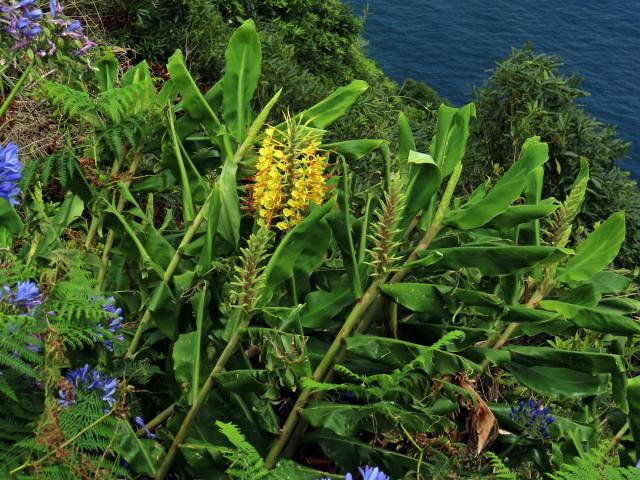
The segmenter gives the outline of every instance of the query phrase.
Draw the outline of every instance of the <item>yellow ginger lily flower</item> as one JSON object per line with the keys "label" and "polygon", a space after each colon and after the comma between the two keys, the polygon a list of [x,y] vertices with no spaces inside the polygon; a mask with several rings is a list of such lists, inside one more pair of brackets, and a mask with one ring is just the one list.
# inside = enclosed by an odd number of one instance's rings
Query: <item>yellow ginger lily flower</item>
{"label": "yellow ginger lily flower", "polygon": [[321,205],[324,200],[326,189],[326,180],[324,175],[328,161],[328,154],[320,150],[320,135],[311,129],[303,129],[291,119],[287,119],[287,131],[281,132],[272,127],[267,128],[259,151],[259,156],[256,166],[255,182],[252,193],[252,199],[256,212],[258,225],[269,227],[273,226],[282,231],[288,230],[302,221],[311,202]]}

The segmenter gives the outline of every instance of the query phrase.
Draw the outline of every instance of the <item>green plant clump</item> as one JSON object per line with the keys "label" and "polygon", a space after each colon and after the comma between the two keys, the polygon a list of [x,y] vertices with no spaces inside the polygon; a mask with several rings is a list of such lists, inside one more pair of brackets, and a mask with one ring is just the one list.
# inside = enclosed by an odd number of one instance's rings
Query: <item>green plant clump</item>
{"label": "green plant clump", "polygon": [[[393,114],[394,137],[352,137],[345,118],[370,87],[366,80],[348,79],[325,97],[294,110],[277,83],[264,87],[267,57],[255,21],[237,21],[207,89],[196,82],[180,49],[170,54],[163,77],[149,61],[123,66],[109,49],[93,54],[94,78],[86,83],[36,76],[15,85],[0,111],[18,94],[32,93],[64,120],[62,157],[23,167],[18,146],[13,141],[0,146],[0,398],[0,476],[10,478],[236,478],[241,479],[408,478],[573,478],[584,470],[632,479],[640,445],[640,382],[636,372],[640,303],[632,280],[612,268],[628,231],[624,211],[615,212],[573,234],[593,180],[591,163],[582,157],[567,191],[553,198],[544,194],[551,147],[538,136],[528,136],[502,174],[461,195],[467,151],[472,144],[476,107],[439,105],[428,149],[422,147],[407,113]],[[263,6],[283,14],[315,3],[273,1]],[[366,159],[377,159],[379,166],[364,183],[359,173]],[[238,1],[226,6],[237,15],[259,14]],[[431,97],[421,86],[408,82],[403,88]]]}

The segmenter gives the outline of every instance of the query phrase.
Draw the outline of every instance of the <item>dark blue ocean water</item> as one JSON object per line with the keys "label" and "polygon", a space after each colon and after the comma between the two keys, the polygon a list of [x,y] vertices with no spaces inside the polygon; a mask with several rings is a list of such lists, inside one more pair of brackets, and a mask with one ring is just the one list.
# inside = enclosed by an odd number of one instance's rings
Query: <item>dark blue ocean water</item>
{"label": "dark blue ocean water", "polygon": [[530,39],[537,51],[562,56],[567,74],[577,72],[586,78],[582,87],[592,95],[584,100],[587,110],[603,121],[617,125],[622,138],[633,143],[630,157],[619,162],[622,167],[631,170],[636,179],[640,179],[640,0],[348,0],[356,14],[362,15],[366,8],[365,36],[369,43],[368,52],[390,77],[400,82],[409,77],[424,81],[456,104],[463,104],[469,100],[472,87],[480,85],[487,76],[486,70],[508,54],[512,46],[520,47]]}

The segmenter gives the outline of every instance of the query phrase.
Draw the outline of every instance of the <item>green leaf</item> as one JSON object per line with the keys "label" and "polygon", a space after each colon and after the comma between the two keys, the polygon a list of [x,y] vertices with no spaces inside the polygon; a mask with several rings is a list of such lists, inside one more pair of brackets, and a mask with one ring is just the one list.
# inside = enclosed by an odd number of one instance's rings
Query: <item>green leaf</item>
{"label": "green leaf", "polygon": [[[179,138],[184,140],[190,135],[199,130],[201,125],[200,121],[192,116],[190,112],[192,108],[192,105],[187,105],[186,110],[183,106],[183,101],[175,107],[175,111],[183,110],[183,114],[176,122],[176,128]],[[203,97],[212,112],[216,112],[221,108],[223,91],[222,88],[222,79],[217,82],[205,93]]]}
{"label": "green leaf", "polygon": [[554,263],[571,252],[570,250],[544,246],[509,246],[487,247],[473,246],[475,247],[456,247],[436,249],[443,256],[431,268],[437,270],[458,270],[462,268],[477,268],[486,276],[511,274],[516,271],[525,269],[544,264]]}
{"label": "green leaf", "polygon": [[442,173],[443,178],[447,177],[455,168],[462,159],[466,150],[466,146],[469,136],[469,124],[470,118],[476,115],[475,107],[472,103],[460,108],[455,108],[448,106],[443,103],[439,106],[436,133],[433,139],[430,149],[431,154]]}
{"label": "green leaf", "polygon": [[636,376],[628,380],[627,389],[627,396],[629,403],[629,421],[635,445],[636,454],[640,457],[640,376]]}
{"label": "green leaf", "polygon": [[128,69],[122,76],[121,80],[121,84],[123,87],[132,85],[143,81],[151,77],[149,66],[146,60],[143,60],[133,67]]}
{"label": "green leaf", "polygon": [[413,283],[402,283],[400,284],[385,284],[380,287],[381,291],[386,295],[390,297],[397,303],[414,312],[426,313],[443,318],[449,317],[442,305],[442,300],[437,285]]}
{"label": "green leaf", "polygon": [[599,308],[593,308],[561,302],[553,300],[543,300],[540,305],[543,309],[559,313],[568,321],[578,327],[589,329],[605,333],[624,335],[636,335],[640,334],[640,324],[635,320],[607,310]]}
{"label": "green leaf", "polygon": [[520,363],[526,364],[522,359],[526,359],[531,365],[543,365],[560,367],[564,367],[570,365],[572,369],[593,375],[607,373],[612,374],[626,371],[623,357],[619,355],[591,352],[561,350],[549,347],[533,347],[518,345],[508,345],[503,347],[512,354],[512,359]]}
{"label": "green leaf", "polygon": [[513,361],[507,368],[518,381],[539,394],[546,396],[557,396],[563,398],[580,398],[593,395],[598,395],[607,391],[608,375],[602,374],[595,376],[569,368],[540,366],[529,367]]}
{"label": "green leaf", "polygon": [[182,96],[182,100],[181,104],[184,110],[195,120],[202,124],[211,138],[215,138],[222,133],[224,129],[219,119],[207,101],[202,95],[195,82],[186,68],[182,51],[178,50],[170,57],[167,67],[168,71],[178,90]]}
{"label": "green leaf", "polygon": [[345,438],[337,436],[332,432],[320,430],[307,433],[304,438],[304,442],[320,446],[328,457],[335,461],[344,471],[355,471],[357,466],[366,465],[376,465],[395,478],[401,478],[408,471],[415,471],[417,464],[417,459],[400,454],[388,449],[379,448],[352,438]]}
{"label": "green leaf", "polygon": [[407,118],[403,112],[400,112],[398,120],[398,169],[402,177],[408,176],[409,168],[408,160],[411,151],[417,151],[413,133]]}
{"label": "green leaf", "polygon": [[553,200],[533,205],[515,205],[509,207],[502,213],[489,222],[488,226],[500,230],[507,230],[528,222],[546,217],[552,214],[560,206]]}
{"label": "green leaf", "polygon": [[223,98],[223,118],[238,143],[242,143],[246,136],[249,123],[251,119],[251,101],[257,86],[261,70],[262,56],[259,38],[253,20],[246,20],[233,34],[225,52],[225,72],[222,80]]}
{"label": "green leaf", "polygon": [[237,189],[237,164],[231,159],[225,159],[221,173],[216,183],[218,190],[213,197],[209,208],[212,209],[211,215],[218,215],[217,224],[217,233],[231,246],[236,249],[239,243],[240,235],[240,202]]}
{"label": "green leaf", "polygon": [[559,269],[558,280],[563,282],[570,281],[588,281],[596,274],[607,267],[616,257],[625,238],[625,221],[624,212],[619,212],[612,215],[576,247],[574,255],[563,268]]}
{"label": "green leaf", "polygon": [[385,142],[385,140],[367,139],[359,139],[333,143],[323,144],[320,148],[324,150],[342,155],[349,162],[355,162],[359,160],[369,153],[381,147]]}
{"label": "green leaf", "polygon": [[[322,129],[327,127],[346,114],[346,113],[355,102],[368,88],[368,84],[360,80],[355,80],[348,85],[337,89],[326,98],[307,110],[295,117],[303,123],[308,122],[308,126]],[[285,124],[280,124],[277,129],[282,130],[286,128]]]}
{"label": "green leaf", "polygon": [[[174,344],[172,354],[174,374],[176,380],[181,387],[181,391],[187,391],[188,404],[192,404],[193,402],[195,387],[199,382],[199,378],[196,374],[196,364],[200,364],[200,358],[197,354],[199,341],[199,332],[194,331],[180,335]],[[197,379],[196,383],[193,382]]]}
{"label": "green leaf", "polygon": [[119,455],[125,459],[131,469],[135,472],[142,475],[153,476],[155,475],[165,452],[162,446],[153,440],[138,438],[128,422],[124,420],[119,420],[116,428],[114,444],[114,449]]}
{"label": "green leaf", "polygon": [[409,175],[409,182],[406,188],[406,198],[402,221],[400,225],[400,230],[404,232],[415,218],[418,213],[424,209],[428,208],[433,195],[437,190],[440,184],[442,177],[440,169],[429,155],[416,152],[410,151],[408,155]]}
{"label": "green leaf", "polygon": [[11,234],[16,235],[20,232],[23,226],[23,223],[20,217],[17,213],[12,205],[8,201],[3,198],[0,198],[0,225],[8,230]]}
{"label": "green leaf", "polygon": [[450,211],[445,219],[445,223],[464,230],[474,229],[484,225],[507,210],[512,203],[519,198],[521,193],[525,187],[529,175],[548,160],[548,145],[539,141],[539,137],[532,137],[525,142],[519,158],[481,201],[471,202],[459,209]]}
{"label": "green leaf", "polygon": [[352,283],[348,275],[342,275],[336,286],[330,291],[315,290],[307,295],[304,306],[300,314],[300,323],[305,328],[327,328],[332,325],[331,320],[340,313],[343,309],[352,304],[356,299],[352,288]]}
{"label": "green leaf", "polygon": [[57,209],[54,217],[53,218],[53,222],[58,228],[59,235],[61,236],[64,230],[68,227],[77,219],[81,216],[84,210],[84,202],[76,195],[68,194],[62,204]]}
{"label": "green leaf", "polygon": [[347,349],[351,354],[357,355],[375,362],[379,365],[386,365],[392,368],[402,367],[414,360],[418,355],[432,356],[432,362],[427,366],[435,372],[450,374],[475,370],[478,366],[463,357],[447,352],[433,349],[427,346],[400,340],[369,335],[354,335],[346,339]]}
{"label": "green leaf", "polygon": [[271,257],[264,271],[265,285],[262,298],[264,304],[270,300],[276,288],[284,282],[296,276],[308,277],[325,257],[331,238],[331,230],[325,219],[326,216],[335,205],[336,199],[334,195],[325,205],[320,207],[313,205],[304,220],[286,234]]}
{"label": "green leaf", "polygon": [[119,67],[118,61],[111,50],[107,50],[105,54],[97,61],[95,65],[97,69],[96,72],[96,76],[99,88],[102,93],[114,89],[117,78],[118,67]]}

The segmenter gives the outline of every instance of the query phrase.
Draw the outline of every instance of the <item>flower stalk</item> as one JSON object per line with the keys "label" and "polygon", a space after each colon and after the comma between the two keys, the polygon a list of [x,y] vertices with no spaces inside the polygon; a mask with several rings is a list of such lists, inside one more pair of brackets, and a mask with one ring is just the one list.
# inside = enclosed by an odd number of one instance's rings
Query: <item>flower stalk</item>
{"label": "flower stalk", "polygon": [[[387,281],[388,274],[375,278],[363,296],[355,305],[332,343],[313,373],[312,380],[319,382],[324,378],[335,363],[336,359],[341,357],[344,353],[346,339],[353,331],[361,326],[363,316],[371,309],[381,305],[382,299],[378,288]],[[419,243],[406,260],[407,264],[412,262],[428,249],[431,243],[443,226],[444,217],[448,209],[462,170],[463,165],[459,164],[452,173],[433,222]],[[270,469],[274,466],[277,460],[287,444],[296,427],[300,413],[313,393],[313,389],[307,388],[302,391],[280,431],[280,435],[273,444],[265,460],[265,466]],[[392,283],[400,282],[406,274],[406,270],[399,269],[388,282]],[[369,316],[371,322],[374,316]]]}
{"label": "flower stalk", "polygon": [[250,237],[246,248],[241,250],[241,264],[236,267],[236,276],[231,284],[234,288],[231,300],[235,308],[234,314],[228,322],[234,326],[233,333],[188,412],[165,457],[161,466],[156,475],[156,480],[161,480],[166,476],[178,450],[188,433],[214,384],[216,376],[224,370],[226,364],[238,347],[243,333],[249,325],[260,296],[261,288],[263,284],[262,272],[269,238],[269,231],[263,227]]}

